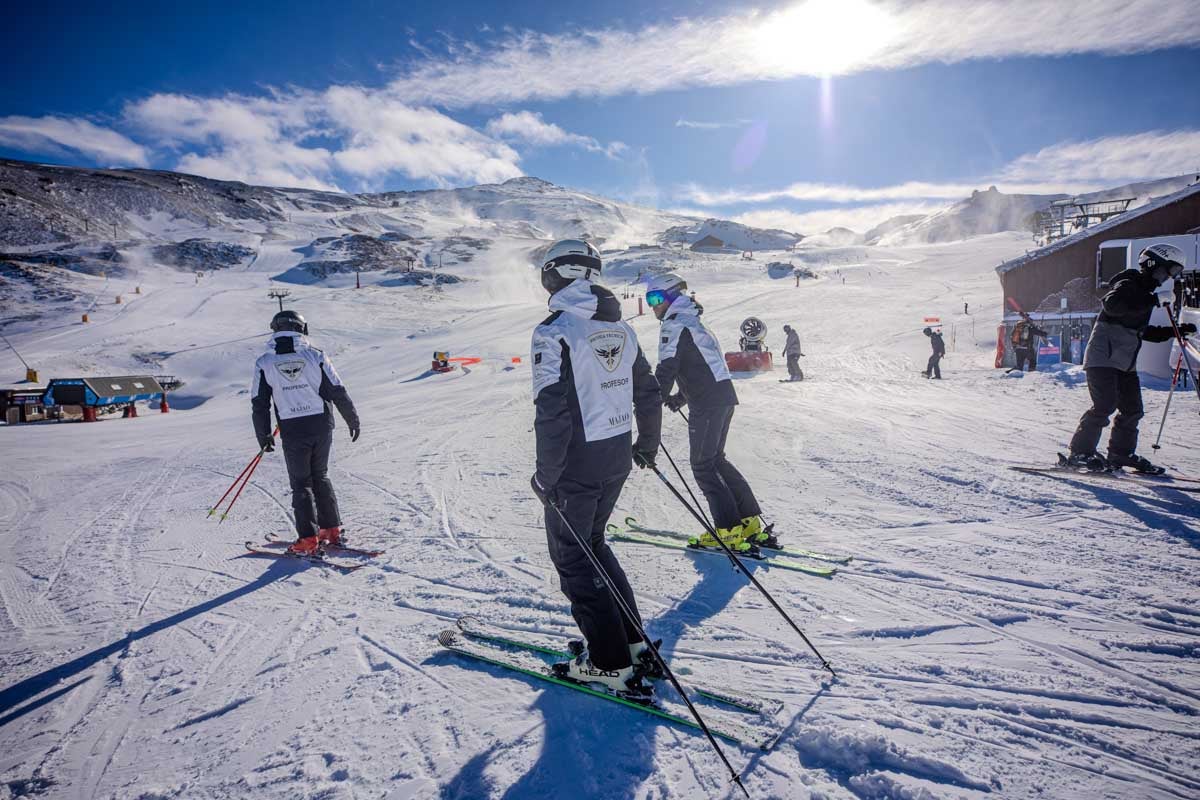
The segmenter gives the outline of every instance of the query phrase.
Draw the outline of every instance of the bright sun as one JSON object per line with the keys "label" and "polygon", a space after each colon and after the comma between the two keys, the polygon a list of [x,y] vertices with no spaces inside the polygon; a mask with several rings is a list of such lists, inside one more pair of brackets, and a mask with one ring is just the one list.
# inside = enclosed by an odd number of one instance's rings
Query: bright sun
{"label": "bright sun", "polygon": [[856,65],[867,60],[891,40],[895,33],[894,21],[884,10],[864,0],[809,0],[802,4],[764,16],[753,37],[752,48],[765,66],[807,74],[829,76],[848,72]]}

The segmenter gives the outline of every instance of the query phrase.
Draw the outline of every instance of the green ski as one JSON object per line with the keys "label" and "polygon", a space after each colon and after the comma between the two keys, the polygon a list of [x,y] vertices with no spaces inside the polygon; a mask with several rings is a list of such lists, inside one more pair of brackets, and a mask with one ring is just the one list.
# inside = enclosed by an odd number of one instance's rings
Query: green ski
{"label": "green ski", "polygon": [[[723,549],[693,546],[673,538],[668,538],[656,535],[648,535],[609,524],[607,528],[608,535],[613,539],[650,545],[693,553],[728,557]],[[758,561],[772,567],[799,572],[820,577],[831,577],[837,573],[836,567],[820,567],[786,559],[766,557],[756,548],[752,550],[737,554],[739,558]]]}
{"label": "green ski", "polygon": [[[846,565],[852,561],[852,556],[827,554],[803,549],[760,546],[766,556],[770,556],[774,554],[804,558]],[[631,531],[644,534],[687,540],[691,538],[688,534],[673,530],[649,528],[641,525],[634,517],[625,517],[625,526]]]}
{"label": "green ski", "polygon": [[[557,637],[549,635],[510,631],[489,623],[478,617],[469,615],[458,619],[457,624],[461,632],[473,638],[528,650],[562,660],[571,659],[575,655],[563,648],[566,643]],[[725,691],[711,686],[699,684],[689,677],[687,683],[699,696],[770,718],[782,708],[782,703]]]}
{"label": "green ski", "polygon": [[[556,676],[550,666],[531,650],[506,650],[462,635],[458,630],[445,629],[438,636],[439,644],[452,652],[528,676],[616,703],[695,730],[700,730],[699,724],[692,718],[670,710],[656,703],[643,704],[591,686]],[[705,721],[712,735],[737,744],[750,746],[763,750],[769,750],[778,734],[759,730],[746,725],[726,720],[714,722]]]}

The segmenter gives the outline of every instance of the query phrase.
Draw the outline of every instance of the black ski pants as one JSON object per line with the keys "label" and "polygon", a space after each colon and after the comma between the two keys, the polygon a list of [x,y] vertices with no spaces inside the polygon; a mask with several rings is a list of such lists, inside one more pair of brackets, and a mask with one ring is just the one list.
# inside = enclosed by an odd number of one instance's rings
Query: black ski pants
{"label": "black ski pants", "polygon": [[[1015,349],[1016,355],[1016,368],[1023,371],[1036,371],[1037,367],[1037,360],[1034,348],[1030,347],[1019,347]],[[1028,370],[1026,370],[1025,364],[1028,364]]]}
{"label": "black ski pants", "polygon": [[[545,524],[550,557],[559,575],[561,589],[570,602],[572,614],[586,640],[593,665],[603,670],[618,670],[632,665],[628,644],[643,640],[637,628],[626,618],[590,559],[558,513],[547,506]],[[607,573],[626,605],[642,624],[634,596],[623,569],[604,538],[604,531],[628,474],[624,473],[614,478],[593,482],[577,482],[565,476],[555,486],[559,510]]]}
{"label": "black ski pants", "polygon": [[1103,431],[1113,413],[1117,412],[1108,446],[1109,456],[1128,456],[1135,452],[1138,441],[1138,425],[1144,414],[1139,377],[1136,370],[1126,371],[1108,367],[1086,368],[1087,383],[1093,406],[1083,414],[1070,445],[1071,453],[1091,453],[1096,451]]}
{"label": "black ski pants", "polygon": [[925,373],[927,377],[932,378],[941,379],[942,377],[940,370],[940,361],[943,355],[939,353],[935,353],[930,356]]}
{"label": "black ski pants", "polygon": [[324,425],[281,432],[282,446],[292,491],[292,501],[297,535],[302,538],[317,535],[319,528],[340,527],[341,521],[336,496],[328,474],[328,465],[332,442],[333,428]]}
{"label": "black ski pants", "polygon": [[802,373],[799,364],[800,354],[789,354],[787,357],[787,366],[789,374],[789,378],[793,380],[797,380],[802,378]]}
{"label": "black ski pants", "polygon": [[694,477],[708,504],[714,525],[719,529],[729,529],[741,523],[742,518],[760,515],[761,509],[747,481],[725,457],[725,446],[735,407],[730,405],[707,408],[692,408],[689,423],[690,458]]}

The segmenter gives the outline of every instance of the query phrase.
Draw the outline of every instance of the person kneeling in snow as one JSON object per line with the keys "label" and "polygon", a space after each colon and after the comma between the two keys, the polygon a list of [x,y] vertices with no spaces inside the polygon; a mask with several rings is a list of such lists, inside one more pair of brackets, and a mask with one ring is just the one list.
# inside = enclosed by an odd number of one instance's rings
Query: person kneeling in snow
{"label": "person kneeling in snow", "polygon": [[348,426],[351,440],[356,442],[360,433],[360,421],[354,405],[328,357],[321,351],[311,346],[307,339],[308,327],[304,317],[288,309],[277,313],[270,324],[273,334],[266,352],[257,359],[252,385],[252,418],[259,445],[266,452],[274,452],[274,437],[271,430],[270,410],[273,404],[278,421],[284,456],[292,491],[293,508],[298,539],[288,551],[303,555],[317,555],[324,544],[341,545],[341,523],[337,500],[327,471],[334,425],[331,404],[335,405]]}
{"label": "person kneeling in snow", "polygon": [[[548,549],[574,617],[586,641],[586,650],[569,663],[556,665],[556,671],[580,683],[599,683],[621,696],[648,698],[651,688],[641,680],[643,667],[658,669],[646,660],[650,652],[639,631],[641,621],[632,589],[621,566],[603,535],[633,462],[644,468],[653,464],[659,447],[661,412],[659,388],[632,328],[621,320],[621,304],[609,290],[591,282],[603,266],[597,249],[582,240],[561,240],[548,250],[541,272],[541,284],[550,294],[551,315],[535,328],[531,345],[536,444],[536,470],[530,484],[544,504]],[[635,619],[626,617],[608,583]],[[632,421],[636,415],[638,431],[637,443],[632,442]]]}

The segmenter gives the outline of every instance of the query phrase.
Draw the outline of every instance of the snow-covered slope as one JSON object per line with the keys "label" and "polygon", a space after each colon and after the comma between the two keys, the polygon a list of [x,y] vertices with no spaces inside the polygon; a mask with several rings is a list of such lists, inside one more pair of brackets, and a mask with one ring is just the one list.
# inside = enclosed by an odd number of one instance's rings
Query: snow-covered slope
{"label": "snow-covered slope", "polygon": [[[952,205],[945,210],[897,225],[900,218],[889,220],[865,236],[867,244],[880,243],[895,245],[946,242],[1007,231],[1031,231],[1030,221],[1034,213],[1048,208],[1053,201],[1071,197],[1063,194],[1038,195],[1006,194],[992,186],[985,191],[974,191],[971,197]],[[1186,175],[1141,182],[1073,196],[1081,202],[1102,202],[1106,200],[1132,198],[1131,209],[1136,208],[1156,198],[1178,191],[1196,180],[1196,174]]]}
{"label": "snow-covered slope", "polygon": [[[477,613],[511,630],[573,635],[574,625],[547,554],[540,506],[527,487],[534,459],[529,366],[522,357],[547,300],[529,270],[513,270],[528,239],[498,238],[463,267],[475,279],[437,289],[366,284],[293,285],[288,304],[308,317],[315,342],[332,357],[363,415],[363,437],[352,445],[339,423],[332,476],[351,537],[387,552],[353,575],[246,556],[242,542],[291,529],[288,484],[280,452],[267,455],[224,524],[206,513],[255,452],[246,387],[272,311],[271,277],[295,266],[302,223],[296,210],[286,239],[265,238],[254,263],[196,277],[184,269],[146,270],[142,294],[110,302],[123,277],[76,275],[99,301],[88,324],[47,316],[8,327],[9,339],[44,376],[167,371],[186,379],[174,412],[97,423],[0,427],[0,797],[87,798],[613,798],[666,800],[736,796],[702,736],[604,702],[446,654],[434,638],[460,614]],[[827,681],[803,643],[725,560],[615,542],[652,635],[659,636],[681,679],[724,683],[783,703],[771,752],[725,746],[753,798],[892,798],[1187,798],[1199,792],[1196,495],[1132,484],[1019,475],[1007,465],[1051,460],[1089,400],[1077,368],[1008,376],[990,368],[999,313],[993,264],[1024,249],[1025,236],[1001,233],[958,244],[797,253],[829,280],[775,281],[740,256],[674,252],[670,267],[686,272],[714,332],[730,347],[745,316],[762,318],[777,351],[784,322],[797,328],[806,354],[804,383],[778,383],[778,372],[736,382],[740,401],[726,452],[745,473],[786,544],[856,556],[831,580],[757,564],[750,567],[839,671]],[[653,525],[691,531],[686,515],[657,479],[635,469],[616,509]],[[1177,395],[1160,457],[1181,473],[1200,474],[1194,397]],[[929,344],[920,331],[929,314],[943,318],[950,350],[942,383],[920,378]],[[687,425],[668,413],[662,441],[687,474]],[[607,255],[625,273],[654,264],[667,250],[640,248]],[[484,359],[447,375],[425,374],[433,350]],[[657,323],[648,315],[630,320],[649,359],[657,358]],[[1159,418],[1167,393],[1154,384],[1146,390],[1147,420]],[[21,364],[10,358],[0,368],[18,379]]]}
{"label": "snow-covered slope", "polygon": [[710,236],[720,241],[726,249],[744,251],[771,250],[783,250],[795,245],[804,239],[802,235],[777,229],[762,229],[727,220],[707,219],[702,222],[697,221],[674,227],[663,232],[658,241],[666,245],[675,244],[693,245]]}

